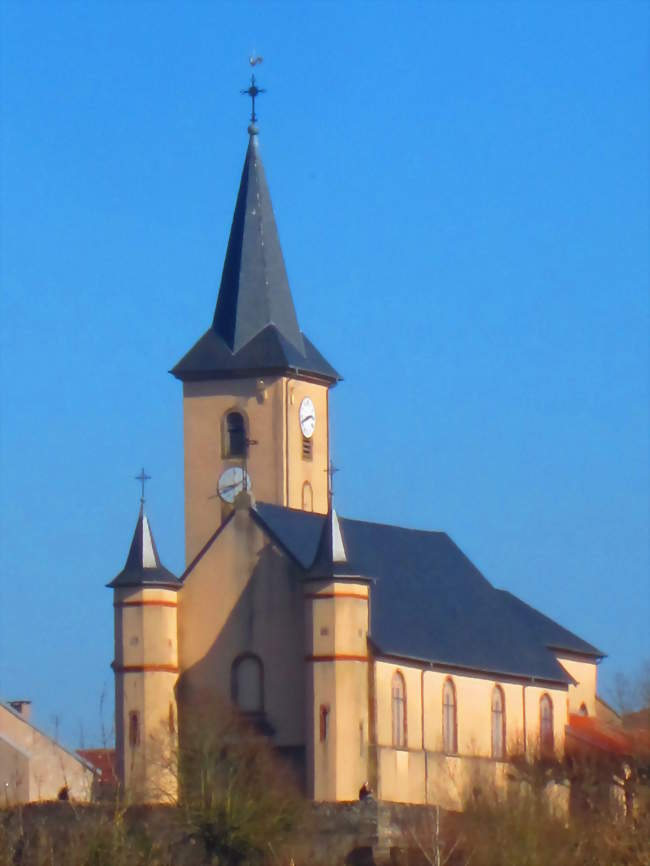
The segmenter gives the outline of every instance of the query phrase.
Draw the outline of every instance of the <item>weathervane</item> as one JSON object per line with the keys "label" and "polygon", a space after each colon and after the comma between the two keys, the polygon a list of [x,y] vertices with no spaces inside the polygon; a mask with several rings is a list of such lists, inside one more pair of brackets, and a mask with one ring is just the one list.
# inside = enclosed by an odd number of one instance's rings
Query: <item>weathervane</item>
{"label": "weathervane", "polygon": [[133,478],[141,483],[141,500],[140,498],[141,505],[144,505],[145,499],[145,486],[146,482],[152,478],[145,471],[142,467],[140,474]]}
{"label": "weathervane", "polygon": [[[251,80],[249,88],[241,90],[241,95],[248,95],[251,99],[251,112],[250,123],[248,130],[251,135],[257,134],[257,129],[255,125],[257,118],[255,111],[255,100],[258,95],[266,92],[265,88],[257,88],[255,75],[251,73]],[[263,62],[263,58],[261,56],[252,55],[249,59],[249,64],[253,67]]]}

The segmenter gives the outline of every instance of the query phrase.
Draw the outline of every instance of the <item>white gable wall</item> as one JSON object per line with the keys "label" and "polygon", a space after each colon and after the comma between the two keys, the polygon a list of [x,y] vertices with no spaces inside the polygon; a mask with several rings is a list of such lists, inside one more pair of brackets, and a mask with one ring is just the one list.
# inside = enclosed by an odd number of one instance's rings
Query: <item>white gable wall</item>
{"label": "white gable wall", "polygon": [[0,796],[10,802],[30,802],[56,799],[62,788],[67,786],[71,799],[86,801],[91,797],[93,773],[80,758],[63,748],[16,713],[0,704]]}

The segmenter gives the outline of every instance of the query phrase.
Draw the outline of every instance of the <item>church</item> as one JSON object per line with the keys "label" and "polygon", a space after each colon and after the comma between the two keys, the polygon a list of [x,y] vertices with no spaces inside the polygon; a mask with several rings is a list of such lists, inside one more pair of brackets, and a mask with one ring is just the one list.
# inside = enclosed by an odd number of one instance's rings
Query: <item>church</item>
{"label": "church", "polygon": [[157,760],[160,736],[180,741],[198,712],[218,701],[233,707],[296,767],[307,797],[319,801],[354,801],[365,783],[379,800],[459,808],[477,776],[498,786],[504,783],[512,756],[562,758],[572,718],[597,715],[597,667],[604,653],[507,592],[493,587],[445,532],[427,532],[345,518],[336,512],[331,492],[328,396],[342,377],[299,327],[262,160],[253,102],[253,116],[214,315],[207,330],[171,370],[183,389],[186,568],[180,576],[164,568],[142,503],[125,567],[109,584],[114,600],[117,775],[135,801],[153,802],[173,793],[174,778]]}

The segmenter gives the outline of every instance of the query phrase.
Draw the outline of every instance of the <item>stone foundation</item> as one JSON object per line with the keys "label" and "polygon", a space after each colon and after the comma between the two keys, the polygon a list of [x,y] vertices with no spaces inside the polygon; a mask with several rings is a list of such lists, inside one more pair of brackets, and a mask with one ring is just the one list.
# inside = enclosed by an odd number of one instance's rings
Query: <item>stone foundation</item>
{"label": "stone foundation", "polygon": [[[313,804],[305,819],[304,838],[297,830],[290,850],[279,852],[282,864],[292,857],[295,866],[417,866],[428,862],[419,851],[418,842],[431,852],[435,841],[436,813],[432,807],[400,805],[369,800],[362,802],[335,804]],[[116,817],[115,807],[64,803],[45,803],[0,811],[0,821],[4,834],[0,834],[0,844],[16,846],[21,853],[14,862],[31,866],[30,852],[35,855],[34,844],[37,838],[50,837],[54,850],[65,851],[68,845],[78,845],[80,837],[87,841],[98,835],[102,826],[110,825]],[[200,845],[190,839],[179,808],[163,806],[134,806],[119,814],[129,832],[150,840],[163,850],[173,852],[174,866],[205,866]],[[441,812],[440,823],[444,824],[448,817]]]}

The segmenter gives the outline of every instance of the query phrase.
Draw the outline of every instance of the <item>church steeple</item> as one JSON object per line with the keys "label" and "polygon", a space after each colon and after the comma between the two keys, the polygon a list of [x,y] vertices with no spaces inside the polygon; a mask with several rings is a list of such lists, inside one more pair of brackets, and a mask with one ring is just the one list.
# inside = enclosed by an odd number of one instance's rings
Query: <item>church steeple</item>
{"label": "church steeple", "polygon": [[257,128],[250,126],[250,137],[243,168],[212,326],[171,371],[179,380],[190,381],[282,373],[315,378],[331,385],[341,378],[300,330],[290,288],[258,142]]}
{"label": "church steeple", "polygon": [[299,328],[288,280],[256,134],[251,134],[243,169],[223,270],[213,324],[214,329],[223,339],[233,352],[237,352],[269,324],[274,325],[282,336],[304,355],[304,344]]}
{"label": "church steeple", "polygon": [[327,510],[327,469],[329,458],[329,390],[341,377],[300,330],[292,296],[259,147],[254,100],[262,92],[252,76],[250,89],[242,91],[252,99],[248,141],[212,325],[171,372],[183,382],[185,477],[186,563],[191,563],[232,507],[225,491],[232,490],[233,474],[246,472],[247,485],[259,501],[325,514]]}

